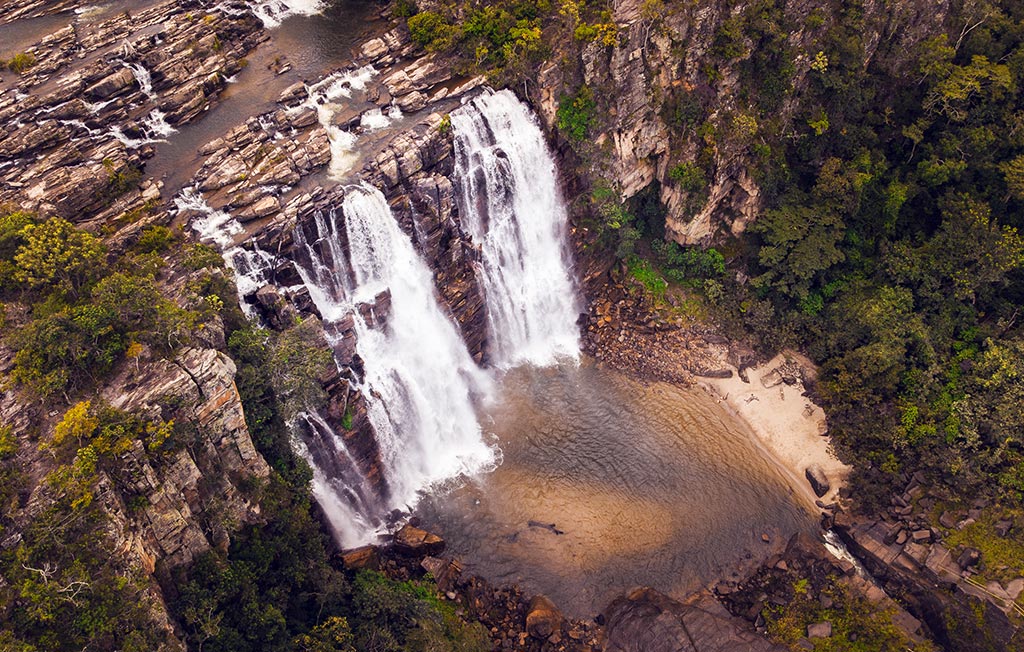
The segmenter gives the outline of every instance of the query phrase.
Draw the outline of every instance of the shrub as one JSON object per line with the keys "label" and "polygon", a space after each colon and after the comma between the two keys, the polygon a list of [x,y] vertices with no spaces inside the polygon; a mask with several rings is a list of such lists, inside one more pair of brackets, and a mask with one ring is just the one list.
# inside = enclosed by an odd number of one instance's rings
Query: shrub
{"label": "shrub", "polygon": [[396,0],[392,7],[392,16],[396,18],[408,18],[413,16],[418,13],[419,10],[417,4],[412,0]]}
{"label": "shrub", "polygon": [[455,42],[458,31],[442,14],[430,11],[425,11],[410,17],[407,22],[411,37],[414,42],[429,50],[438,50],[448,48]]}
{"label": "shrub", "polygon": [[18,234],[25,241],[18,249],[14,257],[16,279],[32,289],[54,288],[76,294],[83,286],[97,275],[103,264],[105,251],[101,242],[88,232],[75,228],[69,221],[54,217],[41,224],[28,224]]}
{"label": "shrub", "polygon": [[669,178],[679,184],[682,189],[688,192],[698,192],[705,189],[708,183],[703,170],[695,164],[690,162],[686,162],[678,164],[669,170]]}
{"label": "shrub", "polygon": [[225,265],[223,258],[219,252],[214,248],[202,243],[194,243],[186,252],[183,263],[189,269],[194,270],[198,270],[206,268],[223,268]]}
{"label": "shrub", "polygon": [[18,53],[6,63],[6,67],[13,72],[17,74],[22,74],[37,63],[35,56],[31,53]]}
{"label": "shrub", "polygon": [[715,249],[711,248],[705,250],[698,247],[683,247],[674,242],[664,241],[656,241],[651,245],[661,264],[666,268],[665,273],[670,280],[681,282],[692,279],[710,279],[724,274],[725,268],[725,263],[723,255]]}
{"label": "shrub", "polygon": [[571,141],[575,143],[582,143],[586,138],[589,130],[594,122],[596,105],[591,89],[586,85],[582,85],[573,96],[563,98],[557,111],[557,128]]}
{"label": "shrub", "polygon": [[173,242],[175,238],[173,233],[169,228],[159,225],[154,225],[143,230],[135,244],[135,249],[142,253],[149,253],[162,252],[167,250]]}

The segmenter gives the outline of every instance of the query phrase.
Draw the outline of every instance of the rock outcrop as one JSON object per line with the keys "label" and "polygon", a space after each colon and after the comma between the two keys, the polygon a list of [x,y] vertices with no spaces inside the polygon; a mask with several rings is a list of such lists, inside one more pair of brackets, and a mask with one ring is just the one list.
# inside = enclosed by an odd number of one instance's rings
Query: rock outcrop
{"label": "rock outcrop", "polygon": [[[760,46],[743,35],[735,56],[724,57],[714,48],[728,22],[735,30],[737,22],[751,7],[750,3],[723,1],[653,6],[636,0],[618,0],[613,3],[613,19],[618,29],[616,47],[609,47],[599,39],[581,46],[560,46],[563,57],[556,57],[538,73],[535,103],[549,128],[553,129],[560,100],[583,84],[590,87],[597,105],[598,125],[590,140],[600,155],[588,156],[583,168],[588,177],[611,181],[626,199],[633,196],[657,181],[661,200],[667,209],[666,236],[683,244],[695,244],[742,233],[762,210],[763,196],[756,175],[749,128],[758,126],[742,119],[750,104],[741,82],[741,69]],[[878,66],[898,65],[880,53],[880,44],[891,52],[903,52],[936,32],[948,10],[948,2],[911,1],[896,4],[875,1],[863,2],[864,60]],[[786,25],[794,26],[785,39],[792,70],[786,99],[770,119],[788,125],[797,113],[814,57],[816,40],[828,29],[832,15],[815,28],[808,18],[819,6],[813,2],[799,1],[779,4]],[[706,181],[692,188],[670,173],[676,165],[698,161]],[[686,96],[686,108],[680,109],[678,98]],[[699,119],[687,112],[699,106]],[[577,61],[576,67],[562,64],[567,59]]]}
{"label": "rock outcrop", "polygon": [[1004,584],[994,580],[986,581],[977,577],[980,556],[972,547],[952,552],[939,538],[939,533],[908,506],[924,494],[919,484],[913,481],[906,494],[893,498],[905,503],[904,507],[894,504],[895,518],[876,519],[840,512],[835,516],[835,528],[849,549],[882,584],[888,593],[899,598],[900,602],[927,626],[932,638],[946,648],[971,652],[998,649],[1018,649],[1024,640],[1019,624],[1019,608],[1014,603],[1024,589],[1024,577]]}
{"label": "rock outcrop", "polygon": [[[27,50],[36,62],[17,77],[7,73],[0,82],[0,173],[0,204],[14,205],[46,215],[59,215],[75,222],[104,221],[99,213],[124,194],[136,194],[145,160],[153,155],[151,143],[166,136],[169,130],[195,120],[215,102],[228,77],[242,69],[245,56],[264,36],[257,19],[247,12],[232,16],[217,9],[206,12],[198,1],[162,2],[132,13],[127,12],[94,25],[70,26],[49,35]],[[138,203],[160,197],[158,187]]]}
{"label": "rock outcrop", "polygon": [[186,425],[194,438],[189,446],[174,451],[168,459],[151,460],[138,440],[122,460],[134,495],[145,497],[146,501],[135,517],[126,522],[125,539],[139,539],[142,559],[164,560],[171,567],[189,562],[199,553],[216,546],[227,548],[230,535],[224,525],[232,522],[241,524],[258,520],[259,509],[250,492],[242,488],[254,478],[265,478],[271,470],[255,447],[246,424],[240,397],[234,383],[235,365],[226,355],[213,350],[188,349],[172,360],[156,360],[137,369],[128,365],[105,389],[105,398],[113,407]]}
{"label": "rock outcrop", "polygon": [[785,648],[773,644],[763,637],[750,630],[740,621],[730,614],[710,593],[701,592],[681,603],[649,588],[640,588],[613,602],[605,612],[607,633],[606,652],[784,652]]}

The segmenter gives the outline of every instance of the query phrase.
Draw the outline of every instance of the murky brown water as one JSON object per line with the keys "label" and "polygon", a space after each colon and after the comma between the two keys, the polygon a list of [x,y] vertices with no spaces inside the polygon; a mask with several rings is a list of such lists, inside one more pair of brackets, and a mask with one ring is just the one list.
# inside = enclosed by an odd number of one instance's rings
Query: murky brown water
{"label": "murky brown water", "polygon": [[[484,428],[499,441],[504,461],[492,472],[470,480],[451,492],[424,499],[417,511],[425,527],[439,532],[449,541],[449,552],[463,559],[469,571],[501,584],[518,584],[529,593],[543,592],[568,612],[582,617],[600,612],[616,595],[641,584],[681,597],[732,572],[742,562],[763,558],[797,531],[814,531],[814,522],[773,462],[759,449],[747,428],[700,390],[682,390],[666,384],[645,385],[585,362],[580,368],[518,369],[499,382],[504,397],[488,411]],[[530,523],[553,524],[563,535]],[[761,533],[770,533],[772,544],[763,543]]]}

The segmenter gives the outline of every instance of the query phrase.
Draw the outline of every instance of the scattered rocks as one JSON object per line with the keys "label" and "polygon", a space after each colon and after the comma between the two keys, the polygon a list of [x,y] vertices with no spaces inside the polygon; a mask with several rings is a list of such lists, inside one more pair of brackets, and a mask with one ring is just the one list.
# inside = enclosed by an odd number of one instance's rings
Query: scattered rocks
{"label": "scattered rocks", "polygon": [[1001,520],[995,523],[994,528],[996,535],[1003,538],[1007,537],[1013,528],[1013,522],[1010,520]]}
{"label": "scattered rocks", "polygon": [[966,547],[957,558],[957,563],[961,569],[966,570],[978,567],[981,562],[982,556],[981,551],[976,548],[970,547]]}

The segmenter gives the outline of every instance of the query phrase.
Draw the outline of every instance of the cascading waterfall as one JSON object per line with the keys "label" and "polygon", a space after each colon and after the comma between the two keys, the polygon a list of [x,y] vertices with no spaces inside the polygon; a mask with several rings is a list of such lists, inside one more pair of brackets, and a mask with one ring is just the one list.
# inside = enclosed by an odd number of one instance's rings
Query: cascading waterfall
{"label": "cascading waterfall", "polygon": [[129,149],[136,149],[144,145],[160,142],[166,142],[167,137],[178,131],[166,121],[166,114],[158,109],[153,109],[147,117],[142,120],[139,128],[144,135],[142,138],[134,139],[125,135],[119,126],[111,127],[111,134]]}
{"label": "cascading waterfall", "polygon": [[[416,252],[408,236],[400,230],[381,191],[366,185],[348,188],[342,207],[344,234],[335,215],[318,215],[314,223],[318,238],[310,243],[300,227],[295,232],[296,243],[307,251],[309,262],[297,266],[330,334],[331,326],[352,318],[357,338],[356,349],[366,368],[361,387],[370,421],[376,433],[384,473],[391,493],[377,518],[363,514],[358,521],[338,524],[339,531],[377,522],[386,511],[413,507],[424,489],[464,473],[472,473],[494,462],[494,451],[484,443],[474,407],[475,398],[489,392],[489,379],[473,362],[452,319],[442,310],[435,296],[431,271]],[[351,503],[332,486],[320,484],[317,497],[321,504]],[[388,296],[388,307],[359,310],[360,304],[375,305]],[[375,531],[362,531],[355,537],[363,541],[373,539]],[[342,237],[348,244],[346,257]]]}
{"label": "cascading waterfall", "polygon": [[152,80],[149,71],[140,63],[136,63],[122,62],[125,67],[129,69],[132,73],[144,94],[152,100],[156,99],[152,86]]}
{"label": "cascading waterfall", "polygon": [[325,5],[324,0],[262,0],[248,3],[251,10],[263,23],[268,28],[276,28],[288,17],[297,15],[312,16],[322,11]]}
{"label": "cascading waterfall", "polygon": [[244,227],[226,211],[213,209],[196,188],[184,188],[174,199],[175,207],[180,211],[191,211],[201,215],[192,221],[191,225],[203,242],[214,244],[220,249],[225,263],[234,272],[240,307],[249,318],[256,317],[253,308],[245,298],[267,283],[268,273],[272,266],[271,254],[263,251],[254,243],[252,251],[235,245],[236,238],[244,232]]}
{"label": "cascading waterfall", "polygon": [[558,188],[555,163],[545,144],[542,131],[526,107],[508,90],[478,96],[450,115],[455,136],[456,176],[463,225],[482,250],[482,282],[487,304],[491,364],[504,369],[526,363],[541,366],[552,365],[559,357],[577,358],[580,349],[577,325],[578,303],[569,269],[566,241],[567,213]]}
{"label": "cascading waterfall", "polygon": [[351,98],[354,91],[362,91],[378,72],[370,65],[356,69],[332,74],[314,84],[307,87],[308,97],[305,102],[290,110],[296,112],[312,106],[317,112],[318,121],[327,133],[330,142],[331,156],[328,173],[332,179],[340,179],[350,168],[356,159],[354,148],[357,139],[356,135],[344,130],[333,124],[333,118],[338,109],[338,100]]}
{"label": "cascading waterfall", "polygon": [[312,492],[331,525],[343,549],[367,543],[368,533],[374,532],[379,526],[379,512],[382,508],[378,499],[364,477],[360,474],[356,461],[349,452],[342,439],[319,414],[305,412],[298,415],[291,424],[293,434],[292,443],[294,450],[309,462],[313,471]]}

